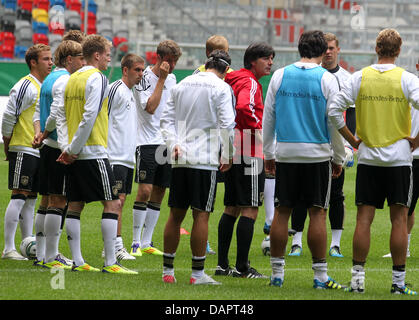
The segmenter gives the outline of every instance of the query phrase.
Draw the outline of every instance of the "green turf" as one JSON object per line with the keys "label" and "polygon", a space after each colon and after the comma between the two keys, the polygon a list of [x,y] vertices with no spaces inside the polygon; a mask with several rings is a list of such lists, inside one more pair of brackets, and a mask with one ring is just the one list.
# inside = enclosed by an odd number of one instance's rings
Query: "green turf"
{"label": "green turf", "polygon": [[[21,300],[44,299],[95,299],[175,300],[351,300],[355,299],[376,300],[401,299],[417,299],[416,297],[394,296],[390,294],[391,278],[391,259],[385,259],[381,256],[389,252],[389,239],[390,225],[388,209],[378,210],[373,224],[371,247],[366,267],[366,291],[363,295],[340,292],[333,290],[316,290],[312,289],[313,275],[311,268],[311,257],[304,237],[302,257],[286,257],[286,267],[285,282],[283,288],[269,287],[267,279],[240,279],[227,277],[217,278],[224,285],[220,286],[192,286],[188,284],[191,271],[191,256],[188,235],[182,235],[174,263],[177,283],[172,285],[164,284],[161,279],[162,267],[162,258],[157,256],[143,256],[134,261],[122,262],[125,266],[139,271],[139,275],[116,275],[97,273],[77,273],[66,271],[62,274],[53,274],[48,270],[32,266],[32,262],[0,260],[0,300],[16,299]],[[341,249],[345,257],[340,259],[327,257],[329,275],[341,283],[348,283],[350,279],[352,240],[356,216],[356,209],[354,202],[355,168],[347,170],[345,184],[346,206],[345,229],[342,236]],[[100,268],[104,262],[101,256],[103,246],[100,228],[102,206],[96,203],[87,205],[82,214],[81,220],[82,230],[82,250],[84,258],[92,265]],[[259,213],[250,254],[251,265],[264,274],[270,275],[269,257],[263,256],[260,247],[262,241],[265,236],[262,231],[264,222],[264,206]],[[417,249],[418,227],[414,226],[411,244],[411,256],[407,261],[407,280],[414,288],[419,289],[419,250]],[[0,250],[4,248],[3,230],[4,226],[4,213],[10,198],[10,192],[7,188],[7,161],[0,161]],[[209,240],[213,248],[217,250],[217,225],[223,210],[223,185],[219,183],[215,210],[210,219]],[[128,248],[132,238],[132,209],[134,194],[127,199],[123,214],[123,236],[125,244]],[[163,232],[168,213],[167,194],[162,206],[160,218],[154,234],[154,243],[157,248],[163,249]],[[206,272],[212,275],[217,264],[217,257],[209,255],[206,261]],[[64,255],[71,257],[64,230],[61,238],[60,250]],[[233,237],[230,258],[232,264],[235,260],[235,237]],[[183,226],[187,231],[191,229],[191,215],[188,214]],[[21,238],[18,227],[15,243],[19,245]],[[63,289],[56,289],[55,283],[61,283]],[[328,221],[328,238],[330,242],[330,230]],[[136,193],[137,186],[135,185],[132,193]],[[4,160],[4,155],[1,151],[0,156]],[[59,278],[62,282],[55,282]]]}

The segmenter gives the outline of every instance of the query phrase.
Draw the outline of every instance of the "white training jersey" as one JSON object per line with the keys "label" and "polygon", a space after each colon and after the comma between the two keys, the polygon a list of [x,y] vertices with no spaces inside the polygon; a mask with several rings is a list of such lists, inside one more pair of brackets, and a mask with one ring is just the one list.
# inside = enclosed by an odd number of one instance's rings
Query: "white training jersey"
{"label": "white training jersey", "polygon": [[135,165],[135,151],[137,143],[137,114],[136,105],[132,90],[128,88],[126,84],[121,79],[114,82],[109,86],[108,105],[108,113],[109,117],[108,130],[108,151],[109,161],[111,165],[122,165],[133,169]]}
{"label": "white training jersey", "polygon": [[[311,143],[299,143],[277,142],[275,136],[276,114],[276,95],[281,85],[284,73],[284,67],[274,72],[270,82],[266,96],[263,119],[263,151],[266,160],[274,159],[278,162],[289,162],[308,163],[329,161],[332,157],[333,162],[340,165],[344,163],[345,155],[344,140],[336,129],[332,125],[328,120],[328,128],[330,136],[330,143],[315,144]],[[328,72],[324,72],[321,81],[321,87],[322,93],[327,101],[327,111],[334,95],[340,90],[335,76]],[[294,65],[299,68],[309,69],[318,67],[317,63],[310,63],[296,62]]]}
{"label": "white training jersey", "polygon": [[173,163],[173,167],[187,167],[205,170],[216,170],[220,164],[220,139],[222,144],[221,155],[223,162],[228,162],[233,156],[233,147],[235,120],[235,115],[233,103],[233,93],[229,85],[212,72],[200,72],[184,79],[171,89],[171,96],[161,117],[161,130],[169,152],[171,153],[177,144],[181,150],[181,156],[178,161]]}
{"label": "white training jersey", "polygon": [[[413,159],[409,143],[406,139],[402,139],[386,147],[378,148],[369,148],[363,143],[360,144],[358,151],[358,163],[363,164],[377,166],[411,166]],[[355,104],[361,86],[362,74],[362,70],[354,73],[346,83],[342,86],[342,90],[336,95],[329,109],[329,117],[336,128],[341,129],[346,125],[343,116],[343,112],[351,105]],[[413,108],[419,109],[419,78],[407,71],[403,71],[401,78],[401,88],[406,98]],[[374,64],[370,66],[379,71],[384,72],[396,68],[395,64]]]}
{"label": "white training jersey", "polygon": [[[416,137],[419,133],[419,110],[416,109],[412,107],[411,110],[411,118],[412,122],[411,133],[410,137]],[[419,159],[419,148],[418,148],[414,150],[412,154],[414,159]]]}
{"label": "white training jersey", "polygon": [[[37,102],[39,95],[39,91],[30,80],[23,78],[12,87],[9,93],[9,99],[4,112],[2,122],[2,135],[6,137],[11,137],[15,126],[18,121],[20,114]],[[9,147],[9,151],[16,152],[21,152],[39,157],[39,151],[40,150],[25,146],[14,145]],[[41,87],[42,83],[37,78],[31,74],[27,75],[32,78]]]}
{"label": "white training jersey", "polygon": [[156,87],[159,77],[154,73],[149,65],[144,72],[142,79],[139,85],[134,86],[134,97],[137,103],[138,121],[138,126],[137,145],[162,145],[164,142],[160,130],[160,118],[166,106],[167,101],[170,95],[170,90],[176,83],[176,78],[174,74],[169,74],[165,81],[160,103],[153,114],[148,113],[145,109],[146,109],[147,102],[153,93]]}

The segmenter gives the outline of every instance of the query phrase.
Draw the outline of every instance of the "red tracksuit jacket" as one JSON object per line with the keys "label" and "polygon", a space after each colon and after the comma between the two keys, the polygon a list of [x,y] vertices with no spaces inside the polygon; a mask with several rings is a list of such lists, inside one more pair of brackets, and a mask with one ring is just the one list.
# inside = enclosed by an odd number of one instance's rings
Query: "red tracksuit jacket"
{"label": "red tracksuit jacket", "polygon": [[[263,113],[263,96],[262,87],[252,72],[244,68],[228,73],[225,78],[225,82],[229,84],[233,89],[236,101],[235,110],[236,108],[236,116],[235,120],[236,124],[235,140],[236,156],[249,156],[263,158],[261,134]],[[260,139],[257,138],[259,135]]]}

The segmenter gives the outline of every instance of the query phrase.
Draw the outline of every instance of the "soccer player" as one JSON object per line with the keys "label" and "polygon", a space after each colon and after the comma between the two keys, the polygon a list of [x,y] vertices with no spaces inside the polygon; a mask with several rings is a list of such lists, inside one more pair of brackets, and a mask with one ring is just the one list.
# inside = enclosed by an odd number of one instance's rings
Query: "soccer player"
{"label": "soccer player", "polygon": [[[212,35],[207,39],[206,44],[206,57],[209,58],[210,54],[215,50],[221,50],[227,53],[229,52],[229,46],[228,41],[224,36],[220,35]],[[217,171],[217,183],[225,182],[224,181],[224,175],[221,171]],[[207,254],[216,254],[216,253],[211,247],[209,242],[208,240],[206,250]],[[195,74],[199,72],[205,72],[205,64],[203,64],[195,70],[193,74]],[[233,69],[229,67],[229,68],[227,72],[228,73],[233,71]]]}
{"label": "soccer player", "polygon": [[327,44],[322,31],[305,31],[299,39],[298,48],[301,57],[300,61],[275,71],[270,82],[266,98],[263,125],[263,142],[266,170],[269,174],[276,172],[276,181],[275,196],[278,200],[270,232],[272,273],[270,285],[281,287],[284,281],[285,269],[285,252],[288,239],[288,223],[292,210],[300,202],[309,208],[310,220],[307,239],[312,256],[312,268],[314,272],[314,288],[323,289],[339,289],[344,288],[328,276],[326,257],[327,236],[326,229],[326,212],[329,202],[329,196],[332,174],[336,177],[340,175],[345,157],[345,153],[343,141],[336,129],[328,125],[327,111],[333,97],[339,89],[336,77],[319,66],[327,49]]}
{"label": "soccer player", "polygon": [[[411,139],[411,115],[409,102],[414,108],[419,109],[419,78],[394,64],[400,53],[403,38],[393,29],[383,29],[376,38],[376,50],[378,62],[353,74],[334,100],[329,111],[329,115],[334,125],[348,142],[358,150],[358,159],[356,183],[357,222],[353,238],[353,261],[351,285],[350,291],[365,292],[365,265],[370,245],[370,232],[376,209],[382,209],[386,198],[390,209],[391,230],[390,244],[393,266],[391,293],[398,294],[416,295],[417,293],[406,286],[405,281],[406,273],[405,269],[407,246],[407,216],[412,194],[412,152],[418,145],[419,135]],[[351,104],[356,104],[356,131],[358,138],[353,135],[345,124],[342,113]]]}
{"label": "soccer player", "polygon": [[[216,173],[218,169],[224,172],[230,168],[233,154],[234,121],[235,117],[233,107],[231,89],[222,79],[225,75],[231,62],[227,52],[216,50],[210,56],[205,65],[207,72],[201,72],[186,78],[173,88],[165,110],[161,118],[161,130],[168,149],[174,158],[169,197],[170,214],[164,232],[163,279],[167,284],[176,282],[173,264],[180,237],[180,227],[189,207],[192,209],[193,223],[190,242],[192,254],[192,273],[189,284],[198,285],[204,284],[215,285],[220,284],[204,272],[206,246],[208,235],[208,222],[210,214],[213,210],[216,193]],[[219,146],[220,138],[222,145],[221,159],[219,153]]]}
{"label": "soccer player", "polygon": [[152,236],[160,214],[160,206],[166,189],[170,184],[171,167],[167,160],[167,151],[160,130],[160,117],[165,108],[170,94],[170,90],[176,83],[176,76],[172,73],[181,54],[179,46],[172,40],[164,40],[157,46],[157,63],[153,66],[148,66],[144,72],[143,77],[139,85],[134,86],[134,96],[137,102],[138,120],[139,125],[137,155],[136,172],[135,180],[138,184],[137,194],[133,209],[133,239],[130,254],[134,256],[140,256],[144,253],[155,255],[162,255],[163,253],[152,245]]}
{"label": "soccer player", "polygon": [[41,85],[46,76],[51,72],[53,63],[50,47],[43,44],[38,44],[29,48],[25,55],[25,60],[31,72],[15,84],[9,94],[9,99],[2,119],[2,132],[6,159],[9,163],[8,188],[12,190],[11,199],[6,210],[4,221],[4,233],[5,245],[2,255],[2,259],[27,260],[16,251],[14,240],[17,226],[19,219],[23,239],[32,235],[33,227],[33,219],[37,194],[39,187],[39,151],[32,148],[32,142],[35,134],[32,120],[35,110],[35,106],[39,98]]}
{"label": "soccer player", "polygon": [[59,45],[54,53],[54,60],[56,67],[45,79],[41,87],[40,98],[36,106],[36,111],[34,115],[34,121],[35,133],[34,146],[40,149],[40,176],[44,179],[40,185],[40,192],[42,200],[35,219],[35,227],[37,243],[37,261],[33,264],[48,267],[71,268],[71,264],[58,252],[59,241],[67,204],[65,184],[66,166],[56,161],[61,153],[57,140],[56,119],[59,106],[64,105],[64,91],[70,75],[85,65],[81,44],[71,40],[66,40]]}
{"label": "soccer player", "polygon": [[[331,227],[331,231],[332,237],[328,254],[332,257],[343,258],[340,248],[340,242],[343,229],[344,216],[345,212],[343,187],[345,176],[345,167],[351,167],[353,164],[353,152],[348,142],[345,146],[346,155],[344,164],[341,175],[337,178],[332,180],[329,207],[329,219]],[[326,33],[325,37],[328,47],[322,61],[322,67],[326,69],[335,76],[338,81],[339,90],[345,81],[350,77],[350,73],[338,65],[338,55],[340,51],[339,42],[335,34],[330,33]],[[307,207],[298,205],[294,209],[291,218],[292,229],[297,231],[293,238],[291,250],[289,256],[299,256],[302,251],[302,235],[307,214]],[[355,109],[352,107],[346,110],[346,123],[354,135],[355,133]]]}
{"label": "soccer player", "polygon": [[106,70],[110,61],[111,43],[100,35],[88,35],[83,43],[83,54],[87,65],[70,75],[65,91],[64,98],[65,119],[67,126],[67,146],[63,146],[64,150],[57,160],[68,165],[68,208],[66,222],[66,229],[73,260],[72,271],[101,271],[86,263],[82,257],[80,245],[80,216],[85,204],[94,201],[101,201],[104,207],[101,223],[101,227],[105,253],[105,261],[102,272],[111,273],[138,274],[137,272],[126,269],[117,262],[115,254],[115,238],[117,233],[118,215],[120,208],[120,201],[118,197],[118,191],[113,173],[109,163],[107,151],[108,129],[108,80],[100,71]]}
{"label": "soccer player", "polygon": [[[257,42],[250,45],[246,50],[244,56],[244,68],[227,74],[225,80],[233,89],[236,101],[235,107],[236,117],[235,142],[236,152],[231,170],[225,172],[225,192],[224,201],[225,209],[218,226],[218,264],[214,275],[231,275],[235,277],[254,278],[261,278],[266,277],[249,265],[248,257],[254,230],[254,225],[258,212],[258,207],[262,205],[264,182],[264,177],[262,147],[262,137],[261,133],[263,112],[263,100],[262,87],[258,80],[265,75],[269,75],[275,54],[273,49],[269,44],[262,42]],[[236,232],[237,246],[236,264],[234,268],[230,268],[229,264],[228,255],[234,227],[236,220],[238,220]]]}
{"label": "soccer player", "polygon": [[132,90],[134,85],[138,85],[142,77],[144,69],[144,59],[137,55],[133,54],[128,54],[121,59],[122,78],[114,82],[110,85],[108,106],[109,122],[108,151],[109,157],[109,161],[112,167],[117,184],[119,197],[121,204],[119,213],[117,235],[115,249],[117,260],[135,260],[135,258],[128,253],[123,244],[123,240],[121,236],[122,218],[122,212],[127,194],[131,193],[135,160],[136,140],[138,127],[137,122],[137,109]]}
{"label": "soccer player", "polygon": [[[412,199],[411,204],[409,208],[407,222],[408,241],[407,248],[406,257],[410,257],[410,247],[411,233],[414,225],[415,215],[415,209],[419,195],[419,150],[417,149],[412,152],[413,158],[412,166],[413,182],[413,186]],[[419,112],[415,108],[411,108],[412,128],[411,136],[416,136],[419,132]],[[419,77],[419,59],[416,65],[416,69]],[[391,258],[391,252],[383,256],[385,258]]]}

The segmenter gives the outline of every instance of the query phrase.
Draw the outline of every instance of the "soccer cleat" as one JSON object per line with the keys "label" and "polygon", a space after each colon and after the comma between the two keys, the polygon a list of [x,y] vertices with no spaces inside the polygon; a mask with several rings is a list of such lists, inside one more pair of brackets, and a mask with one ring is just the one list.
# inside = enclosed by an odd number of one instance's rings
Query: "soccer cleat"
{"label": "soccer cleat", "polygon": [[206,274],[204,273],[201,277],[197,278],[191,277],[190,280],[190,284],[195,285],[221,285],[221,283],[217,281],[216,281]]}
{"label": "soccer cleat", "polygon": [[40,260],[35,259],[34,263],[33,261],[33,266],[42,267],[44,267],[44,262],[42,261],[38,261]]}
{"label": "soccer cleat", "polygon": [[131,247],[130,254],[132,256],[137,257],[141,257],[142,255],[142,250],[141,252],[140,244],[138,243],[133,243]]}
{"label": "soccer cleat", "polygon": [[302,248],[298,245],[293,245],[291,248],[291,249],[288,255],[291,256],[301,256],[302,252]]}
{"label": "soccer cleat", "polygon": [[174,275],[170,275],[166,274],[167,275],[163,275],[162,278],[163,282],[166,283],[176,283],[176,277],[175,279]]}
{"label": "soccer cleat", "polygon": [[242,272],[239,272],[235,267],[232,271],[232,275],[233,277],[246,278],[253,279],[260,278],[267,279],[268,277],[260,273],[255,269],[251,267],[249,267],[246,271]]}
{"label": "soccer cleat", "polygon": [[289,228],[288,231],[288,236],[294,236],[296,234],[296,230]]}
{"label": "soccer cleat", "polygon": [[57,257],[55,258],[60,259],[60,261],[66,265],[71,267],[73,263],[74,262],[70,259],[66,257],[61,253],[58,253]]}
{"label": "soccer cleat", "polygon": [[210,246],[209,241],[207,241],[206,252],[206,253],[211,255],[215,255],[216,253]]}
{"label": "soccer cleat", "polygon": [[278,277],[272,278],[272,276],[270,277],[270,281],[269,285],[272,286],[282,287],[283,283],[283,279],[282,279]]}
{"label": "soccer cleat", "polygon": [[214,275],[217,276],[228,276],[232,275],[233,269],[229,266],[225,269],[224,270],[221,266],[217,265]]}
{"label": "soccer cleat", "polygon": [[347,291],[346,289],[347,287],[342,285],[338,283],[330,277],[327,278],[329,279],[325,282],[322,282],[316,279],[314,279],[314,281],[313,288],[318,289],[338,289],[338,290],[342,289],[346,291]]}
{"label": "soccer cleat", "polygon": [[78,272],[100,272],[100,269],[93,267],[86,263],[83,264],[79,266],[76,266],[73,261],[73,267],[72,265],[71,271]]}
{"label": "soccer cleat", "polygon": [[72,269],[72,267],[68,265],[62,260],[57,256],[57,258],[50,262],[46,263],[43,264],[43,267],[50,269],[54,268],[67,269]]}
{"label": "soccer cleat", "polygon": [[162,256],[163,254],[163,252],[162,252],[156,248],[152,246],[148,246],[150,247],[141,248],[141,252],[143,253],[147,253],[148,254]]}
{"label": "soccer cleat", "polygon": [[340,249],[338,246],[335,246],[331,248],[330,247],[329,254],[332,258],[333,257],[343,258],[344,256],[341,254]]}
{"label": "soccer cleat", "polygon": [[27,258],[26,258],[17,252],[17,250],[10,250],[12,251],[5,252],[3,251],[1,258],[3,259],[16,260],[20,260],[25,261],[29,259]]}
{"label": "soccer cleat", "polygon": [[116,257],[118,261],[123,260],[135,260],[135,257],[129,254],[125,248],[120,248],[116,253]]}
{"label": "soccer cleat", "polygon": [[136,271],[134,271],[124,267],[118,263],[115,263],[115,264],[107,266],[104,266],[102,270],[103,273],[123,274],[133,274],[131,275],[138,274],[138,272]]}
{"label": "soccer cleat", "polygon": [[396,284],[392,284],[391,293],[394,294],[411,295],[417,295],[417,292],[409,288],[405,285],[402,287],[397,286]]}

